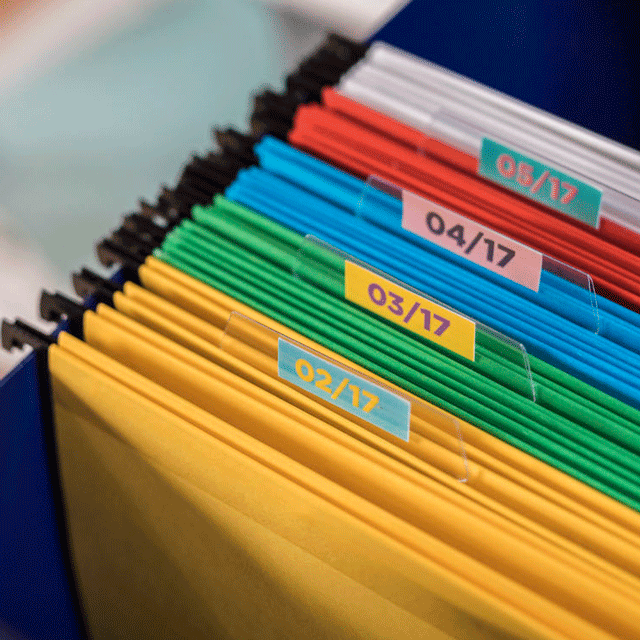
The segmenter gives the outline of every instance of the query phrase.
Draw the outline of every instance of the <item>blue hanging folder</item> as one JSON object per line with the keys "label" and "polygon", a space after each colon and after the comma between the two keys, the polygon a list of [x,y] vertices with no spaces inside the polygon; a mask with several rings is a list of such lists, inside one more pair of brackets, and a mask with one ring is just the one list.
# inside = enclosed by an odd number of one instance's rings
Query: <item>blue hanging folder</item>
{"label": "blue hanging folder", "polygon": [[640,367],[640,355],[634,350],[640,342],[640,327],[626,321],[631,312],[598,297],[600,334],[594,335],[594,317],[588,292],[548,272],[543,272],[544,286],[536,294],[400,228],[401,202],[368,186],[364,197],[366,184],[276,139],[266,137],[254,148],[262,166],[242,170],[233,184],[225,190],[228,197],[260,212],[302,234],[311,234],[372,265],[524,344],[529,352],[584,381],[633,406],[640,407],[640,381],[636,374]]}

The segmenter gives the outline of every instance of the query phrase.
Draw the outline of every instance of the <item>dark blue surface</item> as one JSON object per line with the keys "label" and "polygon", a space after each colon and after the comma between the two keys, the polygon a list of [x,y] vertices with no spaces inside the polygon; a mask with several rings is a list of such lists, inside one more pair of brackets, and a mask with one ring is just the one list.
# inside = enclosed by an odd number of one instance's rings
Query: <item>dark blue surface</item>
{"label": "dark blue surface", "polygon": [[58,489],[55,477],[55,465],[51,465],[53,441],[48,406],[42,407],[38,376],[44,361],[33,352],[0,383],[0,638],[4,629],[33,640],[74,640],[82,637],[74,592],[69,580],[68,563],[61,525]]}
{"label": "dark blue surface", "polygon": [[574,0],[527,2],[516,0],[479,0],[461,3],[414,0],[374,37],[385,41],[636,149],[640,149],[640,73],[638,46],[640,41],[640,5],[637,0],[617,1]]}

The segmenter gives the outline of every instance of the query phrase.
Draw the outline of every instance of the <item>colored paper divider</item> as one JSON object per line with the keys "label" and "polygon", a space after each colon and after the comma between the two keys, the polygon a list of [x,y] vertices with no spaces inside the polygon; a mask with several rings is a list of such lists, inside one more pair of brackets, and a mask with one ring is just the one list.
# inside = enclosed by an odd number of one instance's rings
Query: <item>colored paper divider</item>
{"label": "colored paper divider", "polygon": [[370,312],[396,324],[469,360],[475,361],[475,322],[460,314],[454,312],[385,277],[378,273],[347,260],[344,268],[345,298]]}
{"label": "colored paper divider", "polygon": [[[509,279],[541,295],[553,295],[540,277],[543,270],[578,286],[584,293],[583,303],[591,308],[593,320],[590,330],[597,334],[601,329],[596,290],[591,275],[557,259],[542,253],[497,232],[439,204],[429,200],[380,177],[372,175],[368,177],[354,212],[358,216],[366,218],[367,208],[375,207],[380,191],[397,200],[402,211],[401,228],[457,256]],[[500,262],[511,256],[511,250],[514,255],[507,263],[507,271],[500,266]],[[436,214],[429,219],[430,212]]]}
{"label": "colored paper divider", "polygon": [[539,290],[542,265],[542,253],[524,245],[471,220],[464,216],[404,189],[402,195],[403,212],[402,217],[402,227],[474,263],[522,285],[536,292]]}
{"label": "colored paper divider", "polygon": [[508,189],[598,229],[600,224],[600,207],[602,196],[602,191],[573,175],[565,173],[554,166],[489,138],[483,137],[478,167],[478,174]]}
{"label": "colored paper divider", "polygon": [[[321,403],[339,411],[344,411],[405,441],[409,441],[411,416],[415,413],[435,424],[459,442],[461,473],[455,477],[460,482],[468,482],[469,470],[461,423],[455,416],[425,402],[414,396],[355,366],[344,359],[336,360],[307,346],[236,311],[232,311],[226,324],[219,348],[232,353],[247,345],[278,363],[278,373],[281,380],[290,386],[311,394]],[[367,402],[373,405],[372,399],[362,391],[378,397],[378,402],[365,412]],[[357,393],[359,401],[360,408],[354,407],[354,397]],[[357,386],[358,392],[348,388],[350,384]],[[297,363],[301,360],[305,361],[309,366]],[[296,371],[297,364],[303,375]],[[309,368],[313,368],[313,379]],[[328,373],[332,380],[327,380]]]}
{"label": "colored paper divider", "polygon": [[[529,385],[531,399],[536,402],[536,392],[527,351],[523,344],[467,316],[397,279],[311,235],[307,235],[298,252],[298,259],[293,268],[293,273],[296,277],[316,283],[321,281],[323,270],[334,275],[333,269],[336,262],[344,264],[344,295],[345,299],[368,311],[393,323],[405,330],[422,337],[448,351],[468,360],[474,361],[467,354],[475,353],[476,334],[480,332],[490,340],[500,355],[523,369]],[[449,341],[453,349],[438,339],[452,327],[445,321],[460,323],[455,325],[467,333]],[[409,322],[417,315],[423,322],[422,330],[413,330],[405,320],[410,313]],[[427,321],[428,312],[433,312],[434,324],[424,331],[424,325]],[[390,294],[384,304],[380,304],[382,291]],[[441,310],[440,319],[436,318],[434,309]],[[332,256],[331,265],[327,263],[327,256]],[[398,313],[398,305],[402,306],[402,314]],[[473,337],[473,352],[469,343]],[[401,303],[396,296],[403,297]],[[437,330],[441,336],[435,336]]]}
{"label": "colored paper divider", "polygon": [[350,372],[346,369],[284,339],[278,338],[278,376],[310,393],[329,401],[337,406],[406,441],[409,441],[410,423],[410,403],[401,397]]}

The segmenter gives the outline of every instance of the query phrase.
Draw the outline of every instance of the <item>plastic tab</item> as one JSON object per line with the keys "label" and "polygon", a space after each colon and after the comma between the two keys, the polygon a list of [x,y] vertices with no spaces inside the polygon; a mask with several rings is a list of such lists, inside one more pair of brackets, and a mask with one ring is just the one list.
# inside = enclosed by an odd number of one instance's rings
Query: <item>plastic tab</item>
{"label": "plastic tab", "polygon": [[[308,235],[300,248],[297,261],[293,269],[293,274],[322,288],[334,289],[328,283],[334,280],[340,268],[344,277],[350,269],[361,268],[361,280],[355,284],[359,289],[358,299],[351,301],[367,310],[392,321],[399,326],[410,331],[413,327],[406,327],[417,315],[426,325],[428,316],[436,307],[448,315],[437,314],[447,321],[453,318],[463,319],[475,325],[474,358],[468,358],[465,354],[471,352],[471,347],[467,344],[462,354],[442,342],[441,337],[447,331],[446,323],[436,317],[435,313],[427,331],[414,333],[455,353],[468,360],[475,361],[475,344],[478,339],[489,345],[493,352],[522,371],[527,382],[518,392],[536,402],[536,393],[527,351],[523,344],[475,320],[451,307],[356,258],[335,248],[313,236]],[[347,285],[346,277],[341,291],[346,298]],[[377,311],[382,306],[386,307],[383,313]],[[383,291],[385,295],[385,303],[381,304]],[[404,297],[402,301],[397,300],[396,296]],[[369,299],[365,305],[365,295]],[[436,330],[441,334],[436,336]]]}
{"label": "plastic tab", "polygon": [[543,204],[595,228],[599,228],[600,206],[603,192],[576,177],[562,172],[552,166],[528,156],[491,139],[484,137],[482,143],[478,171],[480,175],[512,191]]}
{"label": "plastic tab", "polygon": [[251,364],[266,373],[276,375],[288,386],[314,396],[316,401],[340,413],[348,413],[356,424],[367,424],[391,434],[404,441],[412,441],[410,425],[405,430],[405,417],[408,425],[412,419],[428,422],[444,432],[451,441],[455,442],[456,462],[447,471],[460,482],[466,482],[469,478],[469,466],[464,444],[461,422],[454,416],[445,412],[357,367],[345,359],[337,359],[302,344],[291,338],[237,312],[231,312],[220,345],[223,350],[233,355],[251,360]]}

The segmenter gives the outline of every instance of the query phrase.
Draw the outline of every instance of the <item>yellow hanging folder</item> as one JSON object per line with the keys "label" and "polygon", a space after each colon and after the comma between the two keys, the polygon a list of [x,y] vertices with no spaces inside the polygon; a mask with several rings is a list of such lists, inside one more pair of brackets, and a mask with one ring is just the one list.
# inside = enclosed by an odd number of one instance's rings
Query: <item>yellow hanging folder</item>
{"label": "yellow hanging folder", "polygon": [[[468,582],[367,523],[377,521],[411,539],[417,532],[346,491],[151,383],[63,333],[60,343],[49,350],[58,445],[71,535],[72,551],[94,637],[335,637],[561,638],[544,624],[528,619]],[[185,420],[146,396],[148,394],[193,416],[193,421]],[[451,555],[433,538],[429,544],[438,559]],[[96,361],[127,381],[127,386],[94,367]],[[346,501],[352,506],[348,513],[337,505]],[[132,390],[134,386],[147,389],[145,396]],[[66,351],[84,351],[85,359]],[[451,557],[454,567],[462,559]]]}
{"label": "yellow hanging folder", "polygon": [[[431,424],[426,407],[411,417],[418,437],[404,444],[290,386],[276,375],[273,331],[248,318],[236,318],[233,332],[228,315],[251,310],[212,289],[204,296],[161,271],[141,276],[145,289],[131,284],[113,298],[118,311],[103,306],[84,315],[85,344],[63,333],[50,353],[54,408],[74,556],[98,637],[116,632],[108,613],[128,606],[132,622],[142,620],[149,637],[161,637],[161,626],[181,638],[216,632],[242,638],[248,624],[238,612],[207,613],[205,593],[221,591],[220,577],[202,567],[192,570],[193,557],[181,546],[189,536],[175,535],[140,512],[142,485],[155,487],[151,500],[173,504],[203,526],[188,525],[198,540],[234,530],[225,548],[255,543],[243,561],[249,563],[287,553],[289,559],[266,573],[292,600],[279,605],[308,613],[309,637],[399,637],[400,619],[425,637],[633,638],[640,635],[640,625],[633,614],[640,606],[638,538],[619,521],[591,513],[590,497],[566,495],[512,479],[520,473],[479,445],[469,424],[463,427],[469,454],[467,484],[446,471],[460,466],[459,443],[438,418]],[[136,597],[122,584],[125,562],[110,563],[104,552],[119,542],[131,537],[133,550],[148,562],[135,570]],[[138,588],[152,574],[178,587],[185,609],[166,607],[167,588],[151,584],[145,595]],[[247,588],[257,593],[266,585],[240,574],[224,580],[233,583],[226,607]],[[299,497],[320,501],[313,530],[295,506]],[[219,462],[223,450],[242,456],[244,475],[241,481]],[[264,473],[279,491],[293,491],[287,512],[275,508]],[[95,483],[92,496],[80,481],[82,468],[105,481],[106,501]],[[269,622],[275,633],[299,633],[280,618]],[[348,593],[357,607],[344,614],[337,594]],[[317,569],[319,578],[303,580],[298,561]],[[354,554],[360,535],[377,540],[378,549],[366,545]],[[385,625],[370,626],[385,608],[387,634],[376,636]],[[207,465],[201,451],[214,447],[216,466]],[[176,292],[189,302],[190,313],[175,306]],[[439,432],[430,455],[424,433]],[[581,544],[569,535],[584,521]],[[109,595],[101,600],[95,584],[108,585]],[[315,619],[330,611],[329,630]],[[166,454],[166,442],[172,442],[178,459]],[[508,499],[494,495],[506,481]],[[551,516],[534,517],[546,502]],[[377,597],[386,604],[366,614]],[[522,514],[519,507],[530,497],[532,506]],[[547,467],[538,462],[540,479]],[[315,347],[301,337],[305,349]]]}
{"label": "yellow hanging folder", "polygon": [[[640,514],[565,474],[520,451],[487,433],[463,422],[463,434],[466,453],[470,461],[476,461],[553,502],[561,509],[565,509],[590,521],[618,536],[638,548],[640,536]],[[139,270],[140,280],[146,288],[223,331],[231,311],[236,311],[317,350],[321,353],[327,353],[326,349],[205,284],[150,256]],[[460,443],[447,431],[446,435],[437,441],[457,454]],[[430,439],[438,439],[438,433],[430,433]]]}
{"label": "yellow hanging folder", "polygon": [[[156,313],[129,297],[116,294],[114,301],[116,306],[161,331],[165,335],[178,335],[180,341],[190,345],[209,360],[217,362],[275,395],[303,407],[306,411],[378,449],[420,472],[468,493],[484,492],[487,485],[492,488],[491,493],[500,492],[498,502],[492,502],[493,508],[504,514],[508,505],[512,510],[509,516],[522,524],[524,511],[537,518],[541,515],[552,524],[552,531],[563,532],[570,541],[569,545],[576,551],[575,538],[583,538],[590,549],[597,550],[598,556],[591,556],[592,561],[600,565],[602,557],[623,568],[622,579],[628,580],[627,570],[640,575],[640,554],[636,548],[598,528],[545,501],[486,470],[480,471],[471,463],[472,482],[462,484],[452,481],[460,471],[460,456],[441,448],[421,435],[416,446],[414,432],[424,434],[425,423],[417,417],[412,417],[412,440],[405,444],[379,430],[372,434],[360,431],[329,408],[290,389],[273,378],[263,375],[215,346],[188,333],[183,327],[193,324],[194,318],[185,312],[163,301],[155,301],[163,314]],[[202,359],[154,333],[141,331],[140,326],[105,305],[99,305],[98,314],[149,341],[160,351],[173,354],[206,373],[207,368]],[[126,289],[130,294],[141,294],[148,303],[153,295],[131,284]],[[94,317],[88,314],[85,325],[90,335]],[[257,352],[245,344],[244,353],[253,358]],[[439,473],[429,464],[424,464],[428,460],[446,473]],[[225,344],[240,348],[236,341],[227,340]],[[166,319],[168,316],[180,320],[179,324]],[[631,584],[637,588],[637,580],[631,579]],[[540,533],[540,527],[528,524]],[[270,370],[276,369],[274,363],[270,362]],[[479,497],[486,506],[487,499]],[[518,492],[517,497],[509,490]],[[549,537],[554,537],[548,532],[544,533]]]}

